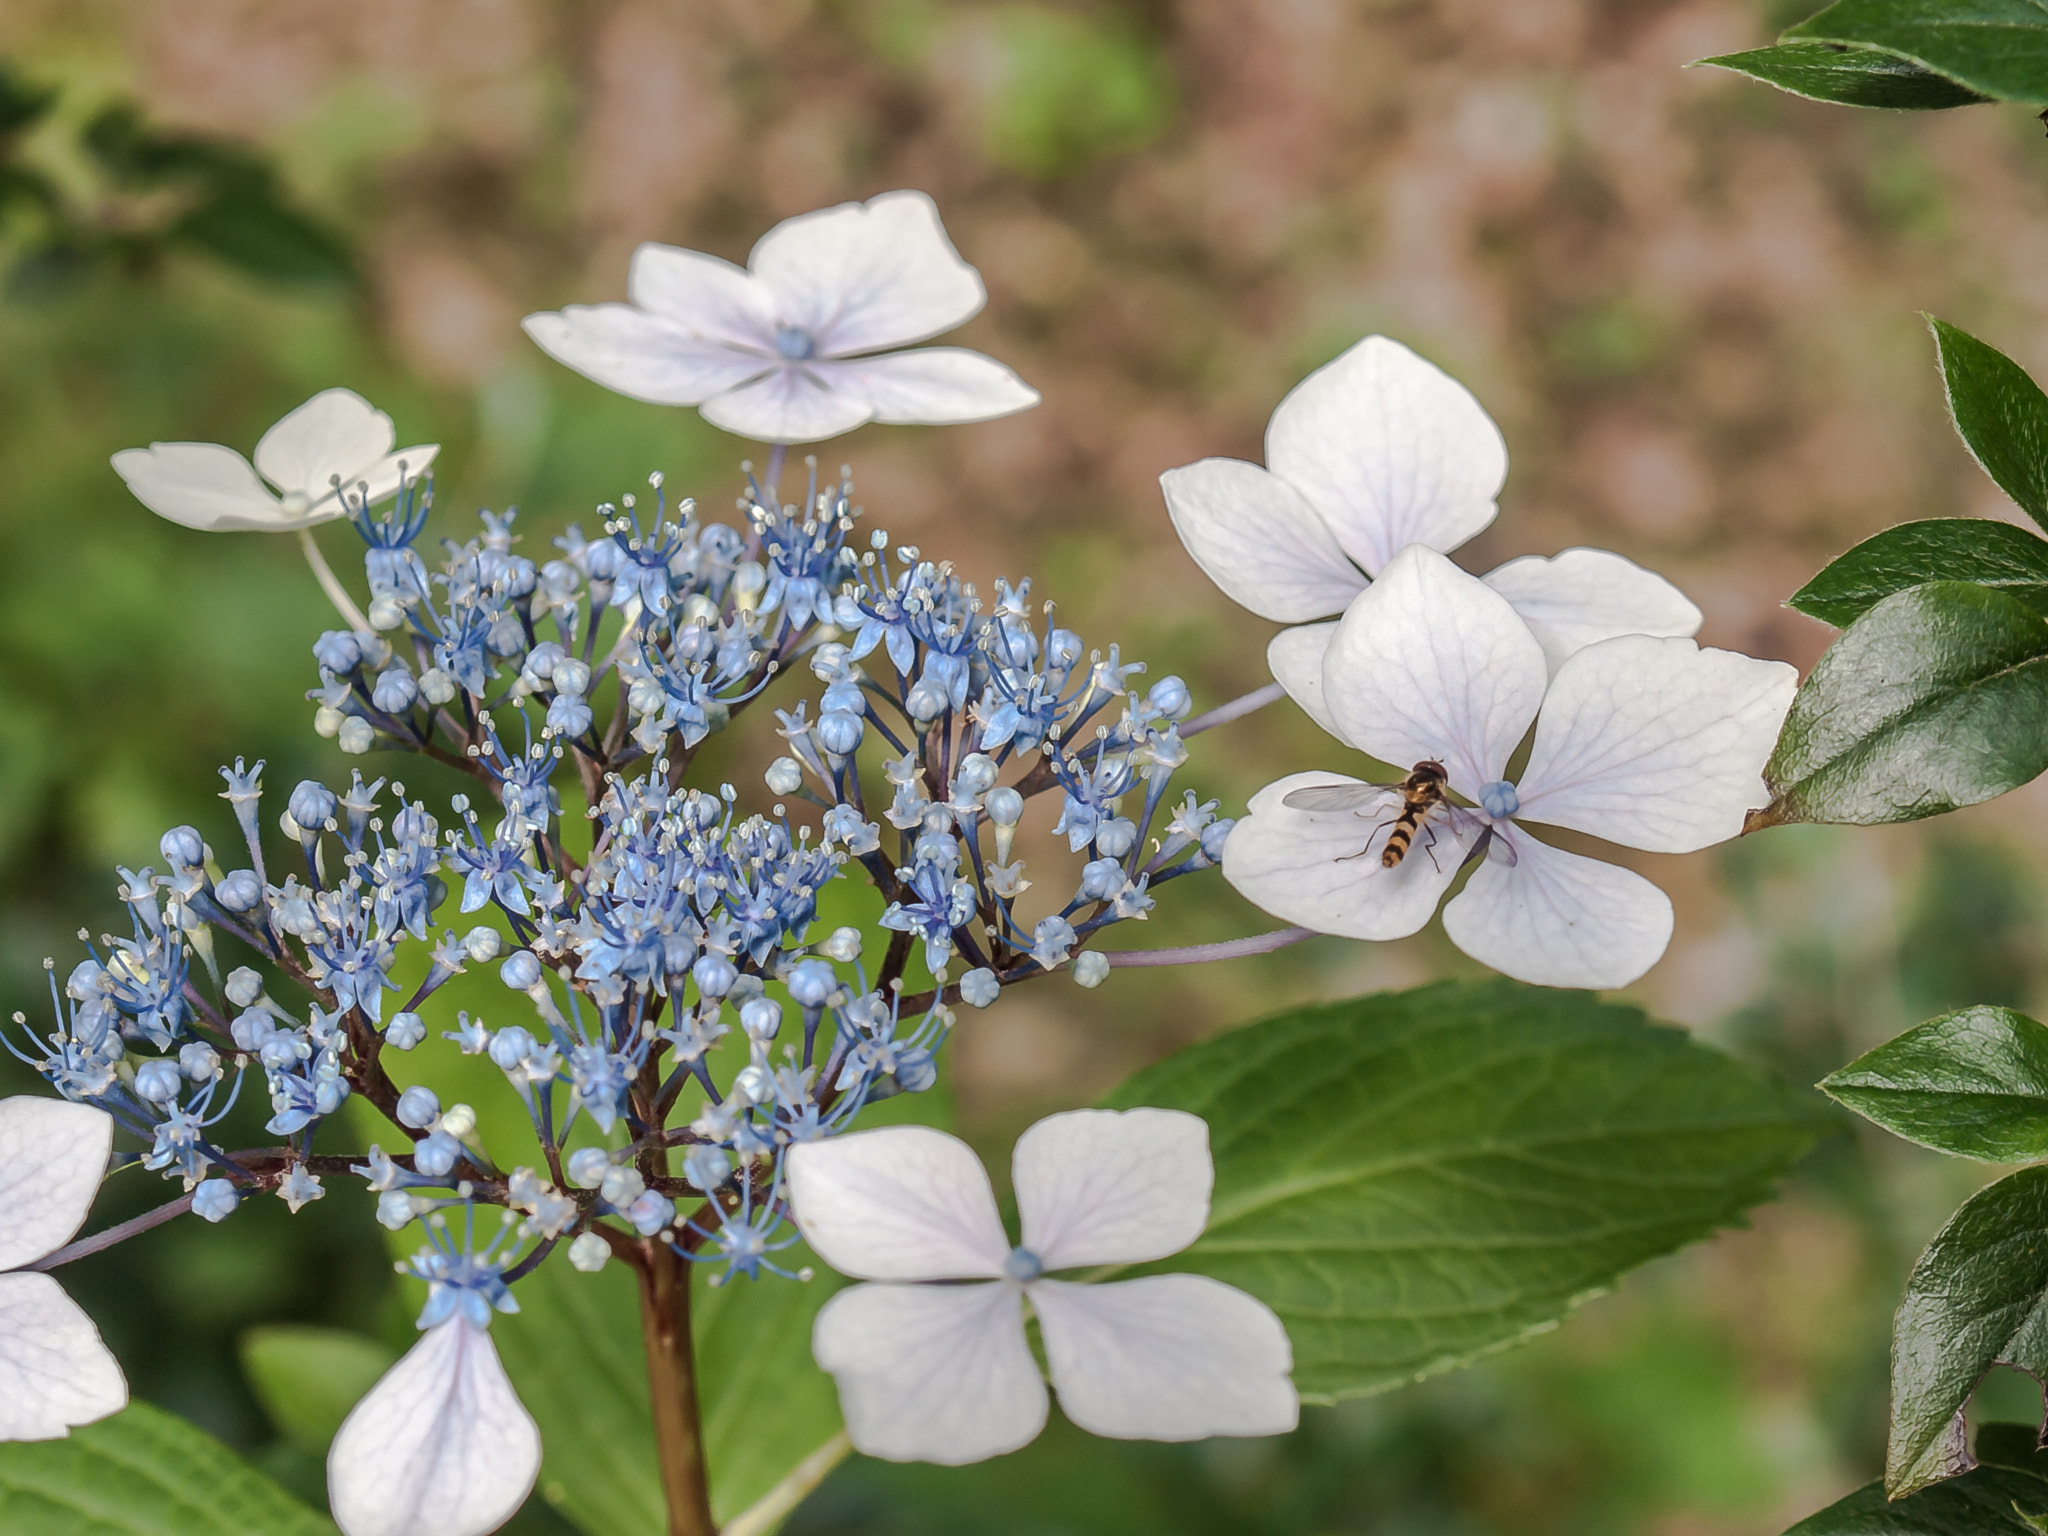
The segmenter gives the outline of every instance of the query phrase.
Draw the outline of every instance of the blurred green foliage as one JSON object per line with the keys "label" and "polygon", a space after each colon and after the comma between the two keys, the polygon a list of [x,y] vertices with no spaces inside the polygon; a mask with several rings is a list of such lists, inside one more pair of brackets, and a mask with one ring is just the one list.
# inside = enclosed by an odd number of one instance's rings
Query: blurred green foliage
{"label": "blurred green foliage", "polygon": [[995,164],[1047,179],[1062,176],[1101,156],[1139,148],[1165,129],[1173,113],[1173,86],[1156,49],[1116,17],[1095,20],[1043,7],[1018,5],[998,8],[994,20],[1001,62],[999,84],[987,107],[986,132],[989,157]]}

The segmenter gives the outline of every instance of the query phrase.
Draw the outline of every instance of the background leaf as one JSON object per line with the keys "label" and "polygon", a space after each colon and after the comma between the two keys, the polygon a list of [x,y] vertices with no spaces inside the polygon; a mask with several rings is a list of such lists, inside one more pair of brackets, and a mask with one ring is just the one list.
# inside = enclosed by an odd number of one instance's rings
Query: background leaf
{"label": "background leaf", "polygon": [[2048,1027],[2010,1009],[1979,1005],[1929,1021],[1876,1048],[1824,1079],[1820,1086],[1840,1102],[1901,1137],[1950,1154],[1991,1162],[2022,1162],[2048,1157]]}
{"label": "background leaf", "polygon": [[45,1442],[0,1444],[0,1530],[11,1536],[336,1536],[336,1527],[191,1423],[138,1401],[114,1417],[73,1431],[70,1438]]}
{"label": "background leaf", "polygon": [[1840,555],[1787,601],[1796,610],[1837,627],[1846,627],[1879,601],[1902,590],[1932,581],[1963,581],[2001,591],[2048,618],[2048,542],[2021,527],[1988,519],[1944,519],[1911,522],[1887,529]]}
{"label": "background leaf", "polygon": [[1209,1120],[1217,1178],[1210,1225],[1200,1242],[1158,1267],[1207,1273],[1262,1297],[1288,1325],[1302,1396],[1321,1402],[1364,1395],[1457,1366],[1544,1329],[1626,1270],[1738,1220],[1815,1139],[1818,1118],[1794,1093],[1673,1029],[1649,1026],[1640,1010],[1574,993],[1498,981],[1441,984],[1284,1014],[1187,1048],[1126,1082],[1112,1103],[1183,1108]]}
{"label": "background leaf", "polygon": [[1917,110],[1937,110],[1981,103],[1987,98],[1907,60],[1869,49],[1854,49],[1826,43],[1782,43],[1776,46],[1703,59],[1697,62],[1727,68],[1806,98],[1859,107]]}
{"label": "background leaf", "polygon": [[1914,820],[1987,800],[2029,781],[2048,768],[2048,622],[2007,594],[1961,582],[1933,582],[1898,593],[1874,605],[1834,642],[1797,693],[1765,776],[1774,798],[1768,810],[1752,815],[1752,827],[1802,821],[1870,824]]}
{"label": "background leaf", "polygon": [[1785,32],[1784,41],[1825,41],[1880,50],[1911,61],[1986,96],[2031,103],[2048,103],[2048,7],[2035,0],[1838,0],[1817,15]]}
{"label": "background leaf", "polygon": [[347,1414],[399,1357],[399,1351],[378,1340],[342,1329],[281,1325],[249,1329],[240,1342],[242,1367],[265,1410],[277,1427],[300,1447],[322,1457]]}
{"label": "background leaf", "polygon": [[1967,1201],[1938,1233],[1914,1266],[1894,1324],[1891,1427],[1884,1486],[1896,1498],[1968,1469],[1973,1463],[1962,1447],[1962,1412],[1980,1378],[1997,1362],[2040,1375],[2048,1371],[2048,1319],[2041,1315],[2048,1293],[2048,1167],[2032,1167],[1991,1184]]}
{"label": "background leaf", "polygon": [[1943,321],[1930,317],[1952,416],[1958,432],[1985,471],[2034,521],[2048,525],[2048,398],[2023,369],[1999,351]]}
{"label": "background leaf", "polygon": [[2042,1528],[2021,1511],[2048,1512],[2048,1478],[2005,1466],[1983,1466],[1965,1475],[1930,1487],[1896,1502],[1888,1501],[1882,1482],[1874,1482],[1794,1526],[1784,1536],[2038,1536]]}

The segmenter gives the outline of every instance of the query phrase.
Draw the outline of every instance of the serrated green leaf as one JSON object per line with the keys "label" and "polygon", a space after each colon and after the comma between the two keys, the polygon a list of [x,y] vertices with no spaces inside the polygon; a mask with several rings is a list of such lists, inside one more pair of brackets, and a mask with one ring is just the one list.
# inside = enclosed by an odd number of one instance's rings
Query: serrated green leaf
{"label": "serrated green leaf", "polygon": [[118,1415],[73,1431],[69,1438],[45,1442],[0,1444],[0,1530],[11,1536],[337,1536],[336,1527],[191,1423],[143,1403],[134,1403]]}
{"label": "serrated green leaf", "polygon": [[1751,818],[1751,828],[1794,822],[1874,824],[1920,819],[1993,798],[2033,779],[2048,767],[2048,622],[2007,594],[1963,582],[1935,582],[1904,590],[1873,605],[1836,640],[1797,693],[1765,775],[1773,802]]}
{"label": "serrated green leaf", "polygon": [[1846,627],[1886,596],[1932,581],[1962,581],[2004,592],[2037,613],[2048,618],[2048,541],[2013,524],[1981,519],[1934,519],[1898,525],[1871,537],[1837,558],[1787,601],[1792,608],[1836,627]]}
{"label": "serrated green leaf", "polygon": [[2048,1509],[2048,1478],[2005,1466],[1984,1466],[1962,1476],[1938,1484],[1894,1502],[1887,1499],[1882,1482],[1872,1483],[1791,1528],[1784,1536],[2040,1536],[2039,1512]]}
{"label": "serrated green leaf", "polygon": [[1995,1362],[2042,1375],[2048,1368],[2048,1166],[2019,1171],[1982,1189],[1958,1210],[1916,1261],[1894,1323],[1891,1432],[1887,1450],[1885,1489],[1896,1499],[1968,1469],[1972,1462],[1964,1452],[1962,1412],[1977,1383]]}
{"label": "serrated green leaf", "polygon": [[2037,104],[2048,103],[2048,5],[2039,0],[1838,0],[1822,12],[1783,33],[1783,42],[1818,41],[1879,50],[1911,62],[1987,97]]}
{"label": "serrated green leaf", "polygon": [[1880,1046],[1824,1079],[1820,1086],[1840,1102],[1901,1137],[1949,1154],[1990,1162],[2012,1163],[2048,1158],[2048,1027],[2007,1008],[1979,1005],[1926,1022]]}
{"label": "serrated green leaf", "polygon": [[2048,398],[2025,371],[2002,353],[1953,326],[1930,316],[1953,420],[1970,451],[1991,478],[2038,523],[2048,526]]}
{"label": "serrated green leaf", "polygon": [[1288,1013],[1194,1045],[1131,1078],[1111,1102],[1187,1109],[1208,1121],[1217,1174],[1210,1226],[1195,1246],[1157,1267],[1206,1273],[1261,1297],[1283,1318],[1294,1346],[1296,1383],[1307,1400],[1325,1402],[1379,1391],[1457,1366],[1545,1329],[1628,1269],[1740,1220],[1815,1138],[1820,1124],[1807,1100],[1676,1030],[1650,1025],[1640,1010],[1575,993],[1499,981],[1442,984]]}
{"label": "serrated green leaf", "polygon": [[258,1399],[278,1430],[305,1450],[322,1456],[348,1413],[399,1357],[398,1352],[380,1340],[344,1330],[300,1325],[280,1325],[252,1328],[239,1341],[243,1368]]}
{"label": "serrated green leaf", "polygon": [[1697,62],[1729,69],[1809,99],[1859,107],[1910,110],[1938,110],[1980,103],[1988,99],[1944,77],[1906,60],[1869,49],[1854,49],[1828,43],[1783,43],[1776,46],[1702,59]]}

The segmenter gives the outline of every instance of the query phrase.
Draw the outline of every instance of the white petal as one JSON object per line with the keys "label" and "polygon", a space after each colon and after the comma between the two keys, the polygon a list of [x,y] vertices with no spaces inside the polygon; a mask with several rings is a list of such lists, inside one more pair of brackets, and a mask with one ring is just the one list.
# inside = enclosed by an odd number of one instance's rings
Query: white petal
{"label": "white petal", "polygon": [[864,1284],[839,1292],[826,1303],[813,1324],[813,1352],[819,1366],[836,1378],[849,1439],[864,1454],[890,1460],[965,1464],[1018,1449],[1036,1437],[1047,1417],[1047,1393],[1026,1341],[1019,1290],[1008,1282],[959,1286]]}
{"label": "white petal", "polygon": [[858,378],[838,375],[831,363],[778,367],[752,382],[707,399],[701,408],[705,420],[736,436],[774,444],[823,440],[851,430],[873,418],[873,407]]}
{"label": "white petal", "polygon": [[1323,665],[1339,624],[1335,620],[1323,623],[1297,625],[1281,631],[1268,643],[1267,662],[1272,675],[1310,718],[1340,741],[1344,739],[1328,709],[1323,689]]}
{"label": "white petal", "polygon": [[145,449],[126,449],[112,455],[111,464],[138,500],[155,513],[184,526],[205,531],[259,530],[280,531],[309,526],[343,515],[339,504],[298,516],[287,512],[241,455],[219,444],[158,442]]}
{"label": "white petal", "polygon": [[1324,933],[1369,940],[1389,940],[1413,934],[1426,925],[1461,865],[1471,838],[1463,818],[1434,815],[1400,864],[1390,871],[1379,863],[1401,799],[1389,788],[1374,806],[1355,811],[1311,813],[1284,805],[1286,795],[1310,786],[1361,782],[1335,773],[1309,772],[1289,776],[1257,792],[1227,838],[1222,856],[1225,879],[1250,901],[1277,918]]}
{"label": "white petal", "polygon": [[68,1297],[54,1277],[38,1273],[0,1274],[0,1441],[43,1440],[66,1437],[70,1427],[89,1423],[121,1410],[128,1401],[127,1387],[117,1362],[104,1345],[91,1319]]}
{"label": "white petal", "polygon": [[847,361],[819,360],[811,368],[832,385],[866,397],[875,421],[903,424],[942,424],[976,422],[1006,416],[1039,404],[1040,395],[1003,364],[979,352],[960,348],[926,348]]}
{"label": "white petal", "polygon": [[[352,502],[358,494],[365,494],[370,505],[374,505],[397,494],[403,484],[421,477],[437,456],[439,444],[423,444],[395,450],[377,461],[346,477],[344,485]],[[358,489],[367,485],[367,493]]]}
{"label": "white petal", "polygon": [[1094,1434],[1118,1438],[1183,1441],[1218,1435],[1251,1436],[1286,1433],[1296,1427],[1299,1401],[1291,1379],[1291,1345],[1281,1321],[1265,1304],[1235,1287],[1198,1275],[1170,1274],[1092,1286],[1041,1280],[1028,1289],[1041,1325],[1051,1376],[1064,1413],[1078,1426]]}
{"label": "white petal", "polygon": [[328,491],[332,477],[350,478],[392,450],[397,438],[391,419],[355,392],[339,387],[320,392],[279,420],[258,440],[253,457],[256,470],[282,492],[298,491],[314,498]]}
{"label": "white petal", "polygon": [[921,191],[896,191],[877,196],[865,204],[849,203],[785,220],[762,237],[749,257],[749,269],[773,291],[780,319],[811,331],[822,354],[839,356],[905,345],[955,328],[978,311],[986,299],[977,271],[962,259],[946,235],[935,204]]}
{"label": "white petal", "polygon": [[608,388],[632,398],[657,404],[698,405],[712,395],[757,378],[775,366],[773,358],[693,336],[675,323],[620,303],[594,306],[570,306],[561,311],[530,314],[522,322],[523,330],[551,357]]}
{"label": "white petal", "polygon": [[1491,852],[1458,896],[1444,907],[1444,931],[1467,955],[1506,975],[1533,984],[1589,988],[1621,987],[1637,979],[1661,958],[1674,928],[1671,902],[1655,885],[1630,870],[1551,847],[1529,836],[1497,829],[1496,836],[1510,843],[1517,857],[1513,866]]}
{"label": "white petal", "polygon": [[1473,799],[1480,786],[1498,780],[1510,754],[1523,737],[1544,696],[1547,671],[1541,646],[1504,598],[1430,548],[1412,544],[1395,557],[1346,612],[1325,661],[1324,684],[1327,707],[1345,738],[1370,755],[1404,770],[1425,759],[1443,762],[1453,787]]}
{"label": "white petal", "polygon": [[1602,642],[1575,653],[1560,669],[1543,704],[1532,753],[1520,785],[1521,819],[1571,827],[1632,847],[1661,852],[1688,852],[1739,834],[1747,811],[1769,801],[1761,775],[1797,687],[1797,672],[1789,665],[1716,649],[1699,649],[1691,640],[1631,635]]}
{"label": "white petal", "polygon": [[1276,408],[1267,431],[1267,467],[1306,495],[1352,558],[1373,577],[1407,544],[1420,543],[1441,551],[1453,550],[1486,527],[1497,514],[1495,499],[1507,473],[1506,447],[1497,427],[1465,387],[1396,341],[1371,335],[1304,380]]}
{"label": "white petal", "polygon": [[510,1518],[529,1494],[540,1468],[541,1444],[538,1428],[514,1391],[488,1334],[457,1314],[426,1332],[353,1409],[337,1433],[328,1456],[329,1497],[334,1519],[347,1536],[484,1536]]}
{"label": "white petal", "polygon": [[787,1158],[791,1211],[806,1240],[823,1261],[844,1274],[871,1280],[924,1280],[998,1276],[1010,1251],[986,1172],[972,1150],[960,1139],[923,1126],[895,1126],[794,1145]]}
{"label": "white petal", "polygon": [[1366,583],[1323,520],[1298,491],[1269,471],[1237,459],[1211,458],[1164,472],[1159,479],[1173,524],[1188,552],[1224,593],[1260,616],[1290,624],[1340,613]]}
{"label": "white petal", "polygon": [[695,337],[737,348],[772,354],[777,332],[772,293],[746,270],[707,254],[648,241],[635,250],[629,267],[628,294],[633,304]]}
{"label": "white petal", "polygon": [[1051,1115],[1028,1128],[1016,1143],[1011,1172],[1022,1225],[1022,1243],[1049,1270],[1100,1264],[1147,1262],[1179,1251],[1198,1239],[1207,1223],[1213,1175],[1206,1122],[1191,1113],[1168,1109],[1138,1108],[1126,1111],[1082,1110]]}
{"label": "white petal", "polygon": [[1576,547],[1549,558],[1531,556],[1509,561],[1484,577],[1486,583],[1507,598],[1541,643],[1553,676],[1566,657],[1587,645],[1625,634],[1679,637],[1694,636],[1704,618],[1699,609],[1667,580],[1612,552]]}
{"label": "white petal", "polygon": [[112,1117],[97,1108],[61,1100],[19,1095],[0,1101],[0,1270],[13,1269],[46,1256],[71,1238],[83,1224],[107,1170],[113,1129]]}

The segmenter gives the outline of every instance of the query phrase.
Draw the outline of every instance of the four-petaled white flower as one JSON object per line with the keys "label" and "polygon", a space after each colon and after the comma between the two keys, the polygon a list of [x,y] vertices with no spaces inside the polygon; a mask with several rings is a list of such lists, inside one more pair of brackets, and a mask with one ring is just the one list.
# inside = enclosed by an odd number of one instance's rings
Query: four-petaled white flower
{"label": "four-petaled white flower", "polygon": [[816,1319],[812,1344],[818,1364],[837,1379],[849,1437],[859,1450],[881,1458],[961,1464],[1016,1450],[1036,1437],[1047,1417],[1047,1389],[1027,1343],[1023,1304],[1027,1298],[1040,1323],[1050,1373],[1068,1419],[1097,1435],[1163,1440],[1283,1433],[1299,1417],[1288,1335],[1269,1307],[1244,1292],[1204,1276],[1171,1273],[1100,1285],[1049,1279],[1050,1270],[1152,1261],[1186,1248],[1206,1226],[1213,1175],[1204,1121],[1180,1111],[1143,1109],[1056,1114],[1029,1128],[1016,1144],[1012,1168],[1024,1242],[1014,1249],[1005,1235],[987,1175],[972,1150],[954,1137],[921,1126],[892,1127],[793,1146],[788,1161],[792,1213],[809,1244],[832,1268],[869,1281],[833,1296]]}
{"label": "four-petaled white flower", "polygon": [[[1673,927],[1672,904],[1656,886],[1629,870],[1552,847],[1527,834],[1524,821],[1569,828],[1649,852],[1689,852],[1737,835],[1747,811],[1768,799],[1761,775],[1797,685],[1792,666],[1695,645],[1690,639],[1628,635],[1578,649],[1548,680],[1544,649],[1504,596],[1419,544],[1400,552],[1345,612],[1323,668],[1323,698],[1338,736],[1388,764],[1441,763],[1451,787],[1476,808],[1432,810],[1406,857],[1389,869],[1380,860],[1400,798],[1392,791],[1356,809],[1315,809],[1339,797],[1309,793],[1316,787],[1359,783],[1330,773],[1298,773],[1260,790],[1224,845],[1225,878],[1265,911],[1321,932],[1383,940],[1419,931],[1480,839],[1486,852],[1463,891],[1443,909],[1446,934],[1472,958],[1524,982],[1605,988],[1633,982],[1662,956]],[[1536,736],[1518,783],[1503,774],[1533,721]]]}
{"label": "four-petaled white flower", "polygon": [[355,1406],[334,1438],[328,1457],[329,1498],[334,1519],[346,1536],[481,1536],[498,1528],[516,1512],[534,1485],[542,1457],[537,1425],[515,1393],[477,1308],[458,1305],[425,1327],[424,1335]]}
{"label": "four-petaled white flower", "polygon": [[950,243],[931,198],[918,191],[897,191],[787,219],[759,239],[745,269],[704,253],[648,242],[635,251],[628,273],[629,303],[574,307],[526,316],[523,328],[550,356],[620,394],[658,404],[698,406],[706,420],[730,433],[766,442],[795,443],[832,437],[868,422],[937,424],[975,422],[1007,415],[1037,404],[1040,396],[1004,365],[976,351],[950,347],[892,351],[957,328],[981,308],[987,297],[979,276]]}
{"label": "four-petaled white flower", "polygon": [[254,464],[232,449],[213,443],[158,442],[145,449],[126,449],[112,455],[112,465],[142,504],[173,522],[204,531],[296,531],[345,516],[346,502],[376,505],[425,472],[439,450],[437,443],[395,449],[396,433],[391,418],[351,390],[334,387],[320,392],[275,423],[260,439],[254,451]]}
{"label": "four-petaled white flower", "polygon": [[[1447,554],[1491,524],[1507,468],[1506,446],[1496,426],[1467,388],[1395,340],[1370,335],[1298,384],[1273,411],[1266,435],[1267,467],[1216,457],[1165,472],[1160,481],[1174,526],[1192,557],[1229,597],[1263,617],[1291,625],[1268,646],[1272,674],[1319,724],[1332,728],[1320,694],[1321,665],[1336,624],[1307,622],[1340,614],[1403,547],[1418,543]],[[1620,634],[1691,637],[1702,622],[1700,610],[1664,579],[1611,552],[1576,547],[1551,558],[1512,559],[1483,578],[1512,603],[1537,637],[1553,671],[1573,650]]]}
{"label": "four-petaled white flower", "polygon": [[70,1102],[24,1096],[0,1100],[0,1436],[3,1441],[45,1440],[67,1436],[70,1428],[106,1417],[127,1405],[127,1388],[120,1369],[90,1319],[48,1274],[21,1270],[65,1244],[82,1225],[107,1169],[114,1122],[102,1110]]}

